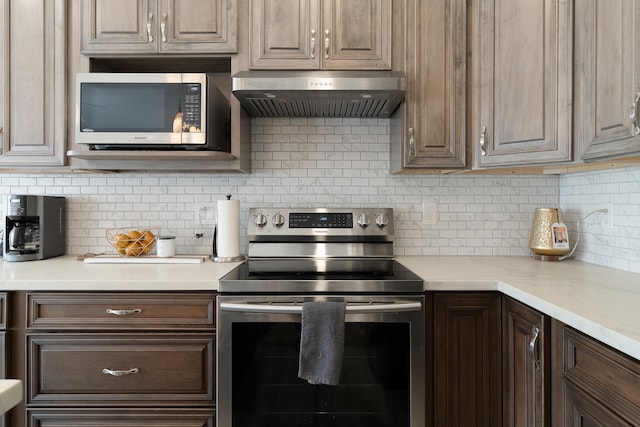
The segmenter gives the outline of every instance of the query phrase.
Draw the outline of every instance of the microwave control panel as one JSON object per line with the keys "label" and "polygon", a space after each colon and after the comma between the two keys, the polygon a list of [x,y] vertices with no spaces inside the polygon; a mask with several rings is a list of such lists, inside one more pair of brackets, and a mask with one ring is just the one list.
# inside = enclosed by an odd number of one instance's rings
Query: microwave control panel
{"label": "microwave control panel", "polygon": [[201,132],[202,127],[201,116],[201,85],[198,83],[183,83],[182,100],[182,114],[183,132]]}

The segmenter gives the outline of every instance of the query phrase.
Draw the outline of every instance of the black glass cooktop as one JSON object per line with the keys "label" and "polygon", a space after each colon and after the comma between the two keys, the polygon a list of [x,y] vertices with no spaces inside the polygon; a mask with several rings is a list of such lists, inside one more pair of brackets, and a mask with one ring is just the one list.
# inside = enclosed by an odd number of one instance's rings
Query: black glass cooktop
{"label": "black glass cooktop", "polygon": [[250,259],[220,279],[219,288],[220,293],[280,293],[284,292],[297,293],[357,292],[386,293],[414,293],[423,291],[423,282],[421,278],[404,266],[394,260],[346,259],[317,260],[301,259],[293,260],[259,259]]}

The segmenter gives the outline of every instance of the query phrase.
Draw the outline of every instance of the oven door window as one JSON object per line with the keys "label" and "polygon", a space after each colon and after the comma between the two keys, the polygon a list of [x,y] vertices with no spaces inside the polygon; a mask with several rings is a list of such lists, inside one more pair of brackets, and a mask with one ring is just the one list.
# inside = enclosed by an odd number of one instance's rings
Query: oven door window
{"label": "oven door window", "polygon": [[242,338],[233,340],[232,353],[233,427],[329,426],[334,427],[410,427],[410,324],[405,322],[391,323],[346,323],[344,356],[340,384],[336,386],[312,385],[297,377],[300,340],[300,323],[236,323],[232,325],[233,336]]}

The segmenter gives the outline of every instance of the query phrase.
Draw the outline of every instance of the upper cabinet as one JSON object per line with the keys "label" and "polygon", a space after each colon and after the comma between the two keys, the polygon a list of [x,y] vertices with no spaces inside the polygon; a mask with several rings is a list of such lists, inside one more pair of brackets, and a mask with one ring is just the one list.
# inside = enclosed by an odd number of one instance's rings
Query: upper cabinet
{"label": "upper cabinet", "polygon": [[1,144],[0,167],[24,167],[61,166],[65,163],[66,77],[66,24],[67,0],[4,0],[0,6],[0,140]]}
{"label": "upper cabinet", "polygon": [[406,35],[405,40],[407,89],[404,106],[399,109],[392,120],[391,166],[392,172],[404,172],[426,168],[447,169],[464,168],[466,164],[465,146],[466,76],[466,30],[467,8],[465,0],[409,0],[406,6]]}
{"label": "upper cabinet", "polygon": [[[470,107],[472,117],[470,133],[475,167],[525,165],[530,165],[571,160],[572,116],[572,0],[479,0],[472,2],[474,9],[471,53],[474,63],[472,73]],[[603,8],[608,6],[610,2],[601,2]]]}
{"label": "upper cabinet", "polygon": [[640,155],[640,0],[616,1],[594,0],[576,2],[576,47],[579,60],[576,64],[576,107],[577,115],[576,140],[584,144],[582,159],[586,161],[618,157],[626,155]]}
{"label": "upper cabinet", "polygon": [[236,53],[236,0],[82,0],[82,41],[81,52],[86,55],[98,56],[115,54],[122,55],[158,54],[199,54]]}
{"label": "upper cabinet", "polygon": [[251,55],[250,68],[255,69],[307,69],[346,70],[350,69],[369,70],[374,69],[387,70],[392,68],[392,22],[393,2],[389,0],[253,0],[250,3],[250,47]]}

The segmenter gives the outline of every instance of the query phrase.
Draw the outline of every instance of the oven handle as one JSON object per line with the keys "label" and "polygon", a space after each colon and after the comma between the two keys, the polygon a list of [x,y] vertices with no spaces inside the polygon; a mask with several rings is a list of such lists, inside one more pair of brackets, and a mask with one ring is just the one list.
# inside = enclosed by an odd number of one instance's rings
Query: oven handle
{"label": "oven handle", "polygon": [[[224,311],[234,311],[250,313],[300,314],[302,311],[302,304],[294,305],[260,304],[234,303],[223,303],[220,304],[220,309]],[[421,302],[399,302],[401,303],[378,304],[347,304],[346,309],[346,313],[387,313],[396,312],[419,311],[423,308]]]}

